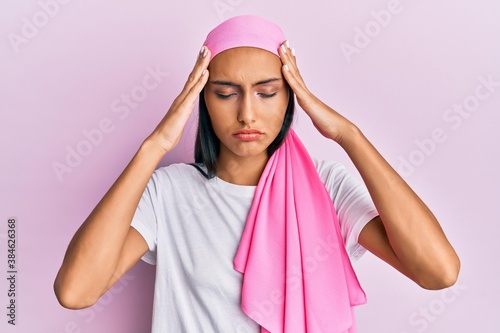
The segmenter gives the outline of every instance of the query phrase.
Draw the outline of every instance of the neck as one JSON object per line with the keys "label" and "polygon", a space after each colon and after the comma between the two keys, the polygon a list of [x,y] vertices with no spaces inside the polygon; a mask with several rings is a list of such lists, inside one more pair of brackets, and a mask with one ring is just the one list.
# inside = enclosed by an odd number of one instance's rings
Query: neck
{"label": "neck", "polygon": [[227,182],[238,185],[256,186],[267,163],[268,159],[267,152],[265,152],[259,156],[243,157],[233,155],[229,156],[221,152],[217,162],[217,177],[218,177]]}

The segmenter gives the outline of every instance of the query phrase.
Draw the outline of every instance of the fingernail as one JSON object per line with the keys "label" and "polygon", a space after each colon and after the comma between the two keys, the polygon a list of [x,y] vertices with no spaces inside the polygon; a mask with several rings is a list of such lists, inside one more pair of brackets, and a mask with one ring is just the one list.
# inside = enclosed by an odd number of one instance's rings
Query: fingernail
{"label": "fingernail", "polygon": [[204,69],[203,70],[201,74],[203,76],[207,71],[208,70]]}
{"label": "fingernail", "polygon": [[289,41],[287,40],[286,39],[285,43],[288,48],[289,48]]}
{"label": "fingernail", "polygon": [[202,56],[205,57],[206,57],[207,53],[208,53],[208,49],[205,49]]}
{"label": "fingernail", "polygon": [[286,64],[285,63],[284,68],[286,71],[289,71],[288,65]]}
{"label": "fingernail", "polygon": [[202,46],[199,53],[202,54],[203,54],[204,50],[205,50],[205,46]]}
{"label": "fingernail", "polygon": [[292,55],[295,56],[295,50],[293,47],[291,50]]}
{"label": "fingernail", "polygon": [[284,46],[282,43],[281,48],[284,53],[287,53],[285,46],[285,45]]}

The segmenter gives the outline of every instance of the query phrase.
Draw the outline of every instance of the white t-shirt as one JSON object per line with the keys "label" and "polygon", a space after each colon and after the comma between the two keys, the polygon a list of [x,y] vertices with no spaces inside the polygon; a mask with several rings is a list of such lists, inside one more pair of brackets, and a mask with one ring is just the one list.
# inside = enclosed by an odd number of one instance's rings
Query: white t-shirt
{"label": "white t-shirt", "polygon": [[[151,264],[156,264],[152,333],[179,332],[192,333],[207,332],[217,332],[260,333],[260,327],[241,310],[240,301],[242,274],[233,269],[233,261],[251,204],[256,186],[244,186],[228,183],[217,177],[208,180],[191,164],[173,164],[156,170],[149,181],[133,217],[132,226],[144,237],[150,249],[142,259]],[[378,214],[364,185],[348,173],[343,165],[328,161],[315,161],[316,168],[331,196],[341,225],[341,232],[351,260],[359,258],[365,251],[357,242],[358,236],[364,226]]]}

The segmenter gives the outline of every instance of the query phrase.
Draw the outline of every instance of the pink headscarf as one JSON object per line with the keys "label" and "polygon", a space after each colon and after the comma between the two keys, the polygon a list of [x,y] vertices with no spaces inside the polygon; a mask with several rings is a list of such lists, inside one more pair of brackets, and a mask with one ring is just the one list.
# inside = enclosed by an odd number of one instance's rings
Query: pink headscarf
{"label": "pink headscarf", "polygon": [[[246,314],[261,326],[261,333],[308,332],[351,333],[355,332],[354,312],[352,307],[366,302],[366,296],[358,281],[343,243],[336,212],[328,192],[321,180],[307,151],[291,128],[286,139],[270,158],[259,181],[234,262],[234,268],[243,274],[241,307]],[[285,39],[284,34],[278,26],[260,17],[247,15],[232,18],[222,23],[209,33],[205,44],[212,52],[212,58],[227,49],[244,46],[258,47],[278,55],[278,49]]]}
{"label": "pink headscarf", "polygon": [[244,15],[231,18],[223,22],[211,31],[208,35],[204,43],[211,51],[211,59],[221,52],[228,49],[239,47],[254,47],[266,50],[273,53],[279,57],[278,49],[285,40],[285,36],[282,30],[276,25],[258,16],[250,15]]}

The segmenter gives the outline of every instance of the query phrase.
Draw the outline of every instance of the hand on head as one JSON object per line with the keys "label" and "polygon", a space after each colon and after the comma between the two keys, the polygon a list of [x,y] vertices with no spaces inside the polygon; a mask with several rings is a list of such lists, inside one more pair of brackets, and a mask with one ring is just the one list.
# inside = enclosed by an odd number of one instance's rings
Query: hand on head
{"label": "hand on head", "polygon": [[197,98],[207,82],[209,75],[207,68],[211,57],[211,51],[204,45],[198,55],[195,65],[188,78],[181,92],[173,102],[166,115],[147,139],[153,140],[166,153],[174,148],[179,142],[188,119],[192,112],[196,103]]}
{"label": "hand on head", "polygon": [[350,121],[324,103],[309,91],[299,71],[294,49],[290,47],[289,42],[285,41],[281,45],[279,49],[279,53],[282,64],[282,71],[283,75],[295,94],[299,105],[311,119],[317,130],[324,136],[335,141],[340,144],[344,135],[353,125]]}

